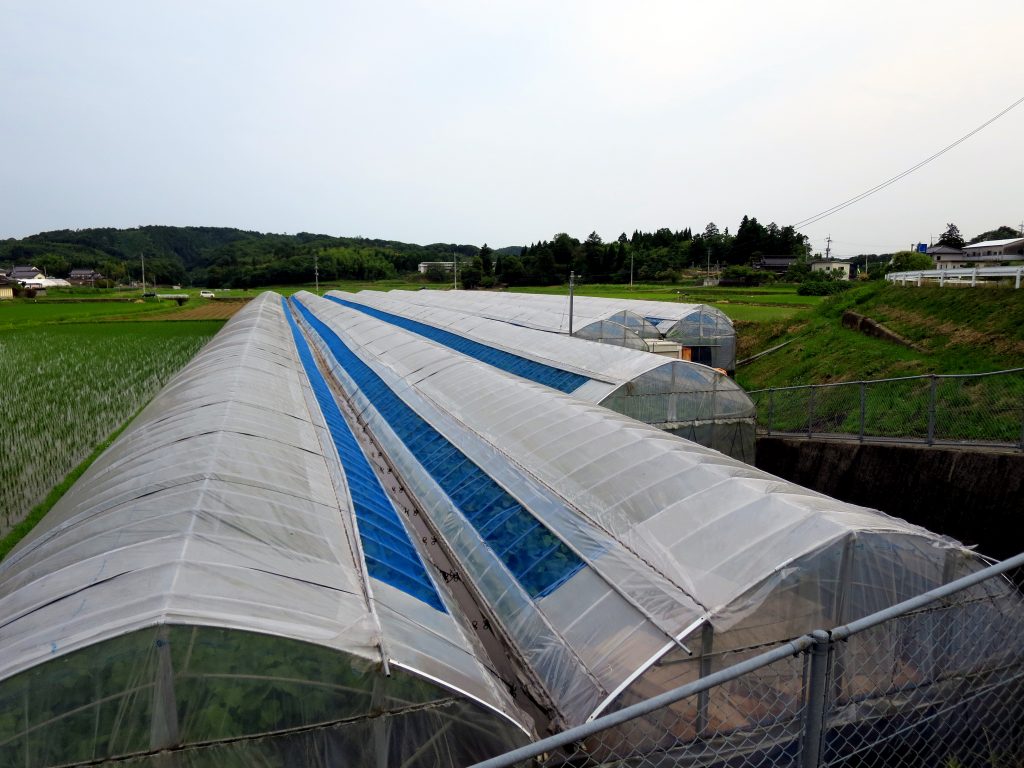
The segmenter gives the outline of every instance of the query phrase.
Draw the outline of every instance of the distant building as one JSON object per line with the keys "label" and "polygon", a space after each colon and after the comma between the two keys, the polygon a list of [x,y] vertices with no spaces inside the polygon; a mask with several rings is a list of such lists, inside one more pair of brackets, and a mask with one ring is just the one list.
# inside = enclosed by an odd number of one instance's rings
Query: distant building
{"label": "distant building", "polygon": [[103,275],[94,269],[90,268],[77,268],[72,270],[69,275],[68,280],[72,285],[87,285],[94,286],[97,281],[105,279]]}
{"label": "distant building", "polygon": [[8,281],[6,277],[0,274],[0,300],[9,299],[13,299],[14,295],[13,290],[14,284]]}
{"label": "distant building", "polygon": [[421,262],[418,266],[418,272],[424,274],[432,267],[439,268],[447,272],[452,272],[454,264],[452,261],[432,261],[430,262]]}
{"label": "distant building", "polygon": [[16,265],[6,274],[9,280],[19,283],[24,283],[30,281],[42,280],[45,276],[43,271],[34,266]]}
{"label": "distant building", "polygon": [[932,258],[934,269],[947,269],[960,267],[965,265],[964,258],[964,253],[962,249],[943,245],[938,245],[927,248],[926,253]]}
{"label": "distant building", "polygon": [[987,260],[995,264],[1007,261],[1024,261],[1024,237],[1015,238],[985,241],[964,246],[965,258],[973,260]]}
{"label": "distant building", "polygon": [[843,280],[850,280],[852,277],[852,270],[853,266],[850,262],[831,259],[816,259],[809,262],[809,265],[812,272],[832,273],[836,277]]}
{"label": "distant building", "polygon": [[793,256],[764,256],[758,261],[753,263],[754,268],[772,272],[780,275],[785,273],[798,260]]}
{"label": "distant building", "polygon": [[999,266],[1006,263],[1024,262],[1024,237],[987,241],[966,245],[961,249],[952,248],[947,246],[934,246],[928,249],[928,253],[932,258],[935,269],[947,269],[978,266]]}

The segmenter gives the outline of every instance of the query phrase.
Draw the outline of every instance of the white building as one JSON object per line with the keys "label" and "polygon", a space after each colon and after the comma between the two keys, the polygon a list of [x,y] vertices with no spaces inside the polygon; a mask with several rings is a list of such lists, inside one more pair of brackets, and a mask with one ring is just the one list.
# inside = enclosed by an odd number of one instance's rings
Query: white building
{"label": "white building", "polygon": [[1024,261],[1024,237],[1006,239],[990,240],[964,246],[964,260],[971,264],[998,266],[1004,262],[1017,261]]}
{"label": "white building", "polygon": [[812,272],[823,272],[830,273],[839,279],[847,280],[851,279],[851,263],[832,259],[818,259],[808,262]]}

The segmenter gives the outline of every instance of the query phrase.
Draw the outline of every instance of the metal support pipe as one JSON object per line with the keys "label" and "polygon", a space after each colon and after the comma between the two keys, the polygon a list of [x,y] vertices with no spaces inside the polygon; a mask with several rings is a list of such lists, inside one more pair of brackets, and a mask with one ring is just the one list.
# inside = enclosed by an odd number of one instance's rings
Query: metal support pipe
{"label": "metal support pipe", "polygon": [[827,632],[818,629],[812,634],[813,644],[810,650],[809,672],[805,698],[803,735],[802,739],[800,764],[802,768],[818,768],[822,743],[827,685],[830,637]]}
{"label": "metal support pipe", "polygon": [[656,711],[674,703],[768,665],[800,653],[810,647],[814,641],[811,636],[803,636],[767,652],[696,681],[664,693],[565,731],[476,764],[470,768],[507,768],[529,759],[575,743],[608,729]]}
{"label": "metal support pipe", "polygon": [[[656,711],[677,702],[814,647],[820,649],[816,670],[812,659],[808,665],[803,746],[815,749],[814,756],[802,751],[802,766],[816,766],[820,753],[827,678],[829,645],[846,639],[850,636],[904,615],[987,580],[1024,566],[1024,552],[950,583],[828,632],[819,630],[786,643],[772,650],[709,675],[698,680],[555,735],[476,764],[473,768],[509,768],[529,759],[574,744],[611,728]],[[818,717],[812,718],[812,706],[818,709]]]}
{"label": "metal support pipe", "polygon": [[[705,678],[711,674],[714,630],[710,622],[706,622],[702,628],[700,666],[699,678]],[[709,709],[710,691],[706,689],[698,693],[697,716],[697,732],[699,736],[703,735],[708,726],[709,720]]]}
{"label": "metal support pipe", "polygon": [[569,282],[569,327],[568,329],[570,337],[573,333],[573,310],[574,288],[574,271],[571,270]]}
{"label": "metal support pipe", "polygon": [[930,376],[929,397],[927,432],[927,444],[930,446],[934,444],[936,420],[936,405],[937,383],[937,378],[934,374]]}
{"label": "metal support pipe", "polygon": [[860,421],[859,438],[860,442],[864,442],[866,427],[866,382],[862,381],[859,383],[860,397]]}
{"label": "metal support pipe", "polygon": [[815,388],[813,386],[809,389],[808,402],[808,412],[807,435],[809,439],[813,433],[814,403]]}

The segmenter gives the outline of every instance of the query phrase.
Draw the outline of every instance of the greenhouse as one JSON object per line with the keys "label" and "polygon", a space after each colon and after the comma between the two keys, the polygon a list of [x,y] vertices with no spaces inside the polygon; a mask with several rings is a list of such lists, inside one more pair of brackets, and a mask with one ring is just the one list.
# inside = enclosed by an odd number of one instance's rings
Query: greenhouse
{"label": "greenhouse", "polygon": [[[736,459],[577,397],[571,375],[588,387],[615,386],[584,366],[543,373],[564,378],[562,389],[520,376],[357,308],[302,292],[289,300],[267,293],[252,301],[180,372],[0,565],[0,765],[36,766],[116,764],[202,766],[464,766],[700,678],[820,627],[835,627],[983,567],[984,559],[959,543],[882,513],[837,501],[766,474]],[[969,650],[927,612],[894,631],[872,631],[841,651],[872,662],[831,680],[849,724],[902,703],[910,690],[924,691],[922,713],[940,708],[980,666],[1016,675],[1005,655],[1020,652],[1024,613],[1019,593],[1006,580],[976,585],[954,619],[968,632],[999,611],[1003,632]],[[802,660],[793,658],[787,677],[772,669],[735,690],[714,710],[722,764],[743,764],[760,744],[787,745]],[[670,725],[654,725],[655,740],[698,743],[707,712],[678,706]],[[665,755],[632,754],[649,763]]]}
{"label": "greenhouse", "polygon": [[[736,341],[735,330],[729,317],[711,305],[578,296],[573,301],[573,318],[585,318],[586,322],[574,322],[574,335],[599,340],[604,333],[613,338],[617,335],[612,328],[604,329],[595,325],[604,320],[626,326],[646,340],[661,338],[678,343],[689,351],[692,361],[733,372],[736,364]],[[394,290],[389,292],[392,297],[429,306],[442,306],[509,322],[506,316],[515,313],[538,313],[537,328],[567,332],[568,295],[465,291],[408,291]],[[640,348],[630,336],[628,346]]]}
{"label": "greenhouse", "polygon": [[413,304],[391,298],[392,294],[369,291],[354,293],[330,291],[327,298],[442,344],[500,369],[587,400],[753,464],[755,408],[751,400],[734,381],[710,367],[678,360],[670,360],[607,344],[579,344],[560,335],[551,334],[456,311]]}
{"label": "greenhouse", "polygon": [[735,368],[736,343],[734,326],[726,314],[714,307],[706,304],[691,304],[663,301],[647,301],[593,297],[579,297],[574,300],[579,301],[590,313],[627,311],[644,318],[655,326],[662,337],[692,350],[693,360],[732,372]]}
{"label": "greenhouse", "polygon": [[510,296],[518,297],[526,294],[505,294],[494,292],[448,291],[395,291],[386,293],[390,298],[424,306],[451,309],[510,324],[558,334],[569,334],[594,341],[648,351],[661,336],[654,325],[641,317],[627,312],[620,312],[613,315],[591,315],[574,310],[571,323],[567,300],[564,308],[556,304],[508,301],[495,297]]}
{"label": "greenhouse", "polygon": [[[424,513],[505,633],[512,652],[523,659],[555,727],[577,724],[676,686],[816,628],[840,625],[982,568],[986,561],[956,542],[882,513],[833,500],[631,419],[505,373],[398,330],[360,312],[300,292],[292,301],[330,370],[421,505]],[[934,675],[956,676],[1007,651],[992,642],[985,660],[943,646],[945,634],[922,630],[911,637],[874,636],[857,650],[878,661],[871,674],[839,682],[846,696],[883,705],[896,678],[922,684]],[[774,722],[759,701],[792,699],[791,681],[767,679],[748,709],[733,709],[729,726],[740,733]],[[900,649],[916,642],[920,657],[944,657],[946,666],[910,668]],[[1024,629],[1020,598],[1010,594],[1008,621]],[[993,609],[980,598],[964,609],[965,623]]]}
{"label": "greenhouse", "polygon": [[265,294],[245,307],[169,384],[0,566],[0,765],[67,765],[132,755],[134,764],[167,764],[160,750],[173,748],[187,766],[463,765],[525,742],[532,729],[530,718],[514,703],[446,589],[435,582],[403,521],[350,431],[294,322],[276,295]]}

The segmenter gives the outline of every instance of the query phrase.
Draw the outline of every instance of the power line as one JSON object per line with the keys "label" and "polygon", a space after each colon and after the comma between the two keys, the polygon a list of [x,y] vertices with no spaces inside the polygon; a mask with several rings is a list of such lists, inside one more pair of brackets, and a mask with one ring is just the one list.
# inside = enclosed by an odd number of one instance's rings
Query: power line
{"label": "power line", "polygon": [[976,128],[934,154],[901,173],[858,195],[793,225],[795,230],[815,223],[887,187],[924,166],[957,146],[1024,102],[1023,96],[1009,106]]}

